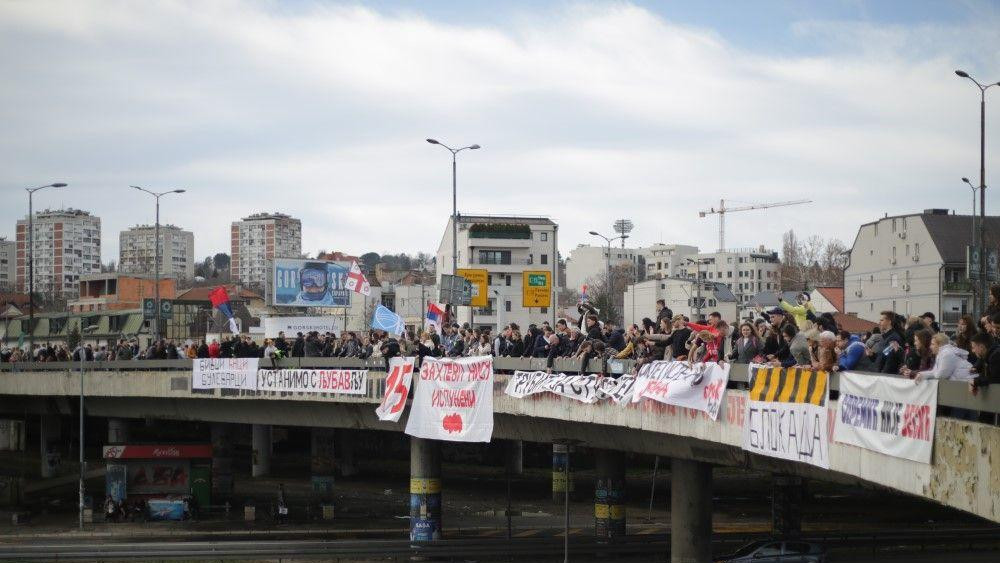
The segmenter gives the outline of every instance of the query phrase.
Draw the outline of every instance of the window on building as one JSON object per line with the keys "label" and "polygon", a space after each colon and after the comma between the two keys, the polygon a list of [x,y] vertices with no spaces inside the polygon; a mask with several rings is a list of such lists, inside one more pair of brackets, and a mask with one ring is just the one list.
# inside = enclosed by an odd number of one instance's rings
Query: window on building
{"label": "window on building", "polygon": [[894,273],[893,273],[891,274],[890,275],[890,287],[894,288],[898,287],[898,275]]}
{"label": "window on building", "polygon": [[541,307],[540,309],[540,313],[543,314],[547,314],[548,310],[548,308],[546,307]]}
{"label": "window on building", "polygon": [[897,225],[897,221],[894,217],[891,222],[891,229],[892,233],[895,233],[896,231]]}
{"label": "window on building", "polygon": [[505,285],[509,287],[510,285],[511,287],[511,275],[507,274],[509,275],[505,275]]}
{"label": "window on building", "polygon": [[919,256],[920,249],[919,244],[920,243],[914,243],[914,254],[915,256]]}
{"label": "window on building", "polygon": [[905,256],[909,256],[910,254],[910,246],[911,245],[907,244],[905,246]]}
{"label": "window on building", "polygon": [[507,265],[511,264],[511,252],[508,250],[479,250],[479,264],[486,264]]}
{"label": "window on building", "polygon": [[895,258],[896,258],[897,253],[896,251],[897,249],[894,245],[892,248],[892,257]]}
{"label": "window on building", "polygon": [[544,265],[546,265],[548,262],[548,258],[547,254],[541,254],[541,259],[540,263]]}
{"label": "window on building", "polygon": [[509,300],[505,300],[505,305],[504,303],[505,311],[506,312],[511,312],[511,301]]}
{"label": "window on building", "polygon": [[540,240],[543,241],[543,242],[548,240],[548,233],[546,232],[541,232],[540,235]]}

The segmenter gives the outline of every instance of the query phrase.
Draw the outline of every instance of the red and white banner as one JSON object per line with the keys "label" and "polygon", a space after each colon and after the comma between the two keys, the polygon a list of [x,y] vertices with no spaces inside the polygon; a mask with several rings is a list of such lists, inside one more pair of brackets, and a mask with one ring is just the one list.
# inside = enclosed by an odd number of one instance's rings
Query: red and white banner
{"label": "red and white banner", "polygon": [[490,442],[493,429],[493,372],[492,357],[487,356],[452,359],[425,357],[420,370],[405,432],[412,436],[428,439],[469,442]]}
{"label": "red and white banner", "polygon": [[729,364],[707,363],[690,363],[682,361],[654,361],[641,367],[636,377],[632,395],[632,403],[638,402],[645,398],[668,404],[706,412],[713,420],[717,420],[728,381],[730,368]]}
{"label": "red and white banner", "polygon": [[346,287],[350,290],[367,296],[371,295],[370,284],[365,277],[356,261],[353,261],[348,274],[346,282]]}
{"label": "red and white banner", "polygon": [[891,456],[927,464],[931,463],[936,418],[938,383],[935,379],[916,383],[906,379],[845,372],[841,374],[834,437],[835,442],[853,445]]}
{"label": "red and white banner", "polygon": [[259,358],[207,358],[193,360],[192,389],[239,389],[256,390],[256,374],[259,362]]}
{"label": "red and white banner", "polygon": [[385,394],[380,405],[375,409],[379,420],[397,422],[404,410],[411,386],[415,357],[394,357],[389,360],[388,372],[386,380]]}
{"label": "red and white banner", "polygon": [[103,458],[108,459],[171,459],[212,458],[212,447],[209,443],[202,445],[116,445],[103,447]]}
{"label": "red and white banner", "polygon": [[331,393],[351,395],[364,395],[367,390],[367,370],[339,369],[291,369],[265,370],[258,370],[257,379],[257,390],[270,391],[320,393]]}

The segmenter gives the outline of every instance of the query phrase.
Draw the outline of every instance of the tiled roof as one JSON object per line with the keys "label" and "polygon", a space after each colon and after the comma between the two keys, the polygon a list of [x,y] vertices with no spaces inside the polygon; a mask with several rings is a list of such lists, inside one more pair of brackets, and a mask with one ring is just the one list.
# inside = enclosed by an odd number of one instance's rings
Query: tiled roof
{"label": "tiled roof", "polygon": [[837,312],[832,315],[840,328],[854,334],[864,333],[873,329],[878,325],[876,323],[862,319],[854,315]]}
{"label": "tiled roof", "polygon": [[816,290],[825,298],[840,312],[844,312],[844,287],[830,287],[817,287]]}

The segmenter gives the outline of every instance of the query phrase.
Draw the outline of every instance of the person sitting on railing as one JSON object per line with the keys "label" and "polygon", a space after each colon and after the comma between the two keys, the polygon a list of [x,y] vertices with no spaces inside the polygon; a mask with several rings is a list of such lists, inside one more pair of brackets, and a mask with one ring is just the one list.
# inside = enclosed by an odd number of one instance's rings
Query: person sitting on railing
{"label": "person sitting on railing", "polygon": [[970,383],[970,391],[975,395],[979,389],[994,384],[1000,384],[1000,345],[987,334],[979,333],[972,340],[973,351],[979,359],[975,368],[976,376]]}

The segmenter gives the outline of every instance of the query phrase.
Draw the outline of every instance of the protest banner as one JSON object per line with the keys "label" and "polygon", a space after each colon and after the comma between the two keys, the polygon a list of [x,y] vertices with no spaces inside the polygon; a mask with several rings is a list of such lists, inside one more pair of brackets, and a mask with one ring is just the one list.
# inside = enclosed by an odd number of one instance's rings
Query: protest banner
{"label": "protest banner", "polygon": [[846,372],[840,376],[840,393],[835,422],[834,438],[836,442],[854,445],[891,456],[929,464],[931,460],[936,418],[938,381],[932,380],[915,383],[911,380]]}
{"label": "protest banner", "polygon": [[385,393],[380,404],[375,410],[379,420],[397,422],[405,407],[411,385],[415,359],[414,357],[397,357],[389,359],[388,373],[386,379]]}
{"label": "protest banner", "polygon": [[777,458],[801,462],[829,469],[829,441],[827,404],[828,398],[828,374],[824,371],[814,371],[801,369],[751,365],[746,420],[743,430],[743,450]]}
{"label": "protest banner", "polygon": [[258,358],[206,358],[193,360],[192,383],[192,389],[235,389],[256,390],[256,376],[259,360]]}
{"label": "protest banner", "polygon": [[299,392],[318,393],[331,393],[351,395],[365,395],[367,388],[367,370],[345,369],[290,369],[262,370],[257,371],[257,390],[264,391]]}
{"label": "protest banner", "polygon": [[617,404],[623,401],[622,389],[626,389],[630,394],[635,377],[624,376],[617,379],[590,374],[552,374],[542,371],[516,371],[509,379],[504,393],[515,398],[523,398],[537,393],[548,392],[589,404],[593,404],[602,399],[613,398]]}
{"label": "protest banner", "polygon": [[420,438],[452,441],[475,442],[490,442],[493,429],[493,370],[492,357],[485,356],[451,359],[424,357],[418,377],[405,433]]}
{"label": "protest banner", "polygon": [[654,361],[641,367],[637,374],[631,402],[638,402],[645,398],[651,399],[665,404],[689,408],[707,413],[713,420],[717,420],[728,381],[730,364],[706,363],[691,363],[680,361]]}

